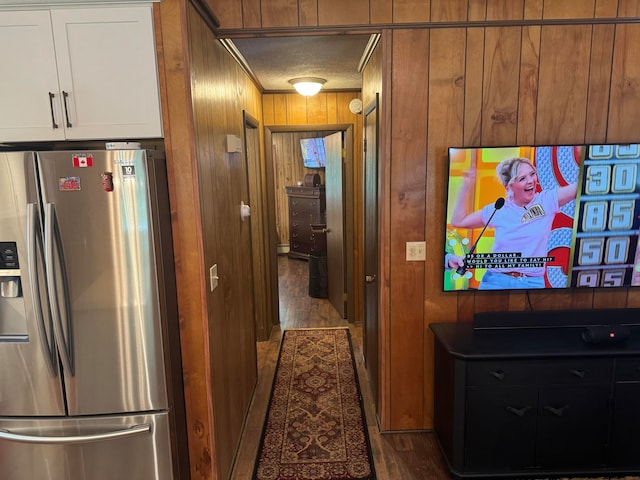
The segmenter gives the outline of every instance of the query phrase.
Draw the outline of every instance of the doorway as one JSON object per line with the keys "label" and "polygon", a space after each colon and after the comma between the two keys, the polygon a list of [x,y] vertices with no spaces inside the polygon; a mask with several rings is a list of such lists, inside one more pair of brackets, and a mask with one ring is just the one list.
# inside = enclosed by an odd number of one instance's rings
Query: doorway
{"label": "doorway", "polygon": [[[265,126],[265,142],[266,164],[269,171],[269,203],[270,218],[279,220],[271,221],[269,227],[272,231],[271,235],[277,237],[280,245],[288,236],[288,227],[286,214],[286,198],[284,191],[285,185],[299,181],[286,171],[278,175],[278,160],[281,152],[273,145],[279,143],[273,140],[280,135],[295,134],[299,137],[303,134],[310,134],[318,136],[325,136],[338,132],[342,135],[342,148],[344,152],[342,160],[340,198],[351,198],[353,194],[353,124],[335,124],[331,125]],[[340,282],[344,285],[341,299],[346,305],[341,314],[346,319],[353,323],[355,312],[355,304],[354,300],[355,284],[353,276],[354,246],[353,225],[354,211],[352,203],[342,201],[340,226],[341,230],[341,242],[344,267],[340,277],[332,279],[332,270],[329,271],[329,282]],[[286,253],[280,248],[280,254]]]}

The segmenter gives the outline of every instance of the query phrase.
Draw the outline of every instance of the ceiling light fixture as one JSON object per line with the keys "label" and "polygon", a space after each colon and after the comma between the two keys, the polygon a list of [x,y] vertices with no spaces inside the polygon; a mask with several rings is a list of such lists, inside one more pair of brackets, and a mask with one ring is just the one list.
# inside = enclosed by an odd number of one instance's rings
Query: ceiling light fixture
{"label": "ceiling light fixture", "polygon": [[306,96],[312,96],[318,93],[322,87],[326,82],[326,80],[321,78],[313,77],[301,77],[289,80],[289,83],[293,85],[293,86],[299,94]]}

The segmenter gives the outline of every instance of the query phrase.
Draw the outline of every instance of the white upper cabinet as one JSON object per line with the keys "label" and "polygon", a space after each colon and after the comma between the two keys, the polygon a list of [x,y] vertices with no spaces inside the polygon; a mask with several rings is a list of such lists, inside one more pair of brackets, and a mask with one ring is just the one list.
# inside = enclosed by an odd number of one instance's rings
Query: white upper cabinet
{"label": "white upper cabinet", "polygon": [[113,7],[0,12],[0,142],[103,139],[162,138],[162,129],[152,9],[150,5],[131,7]]}

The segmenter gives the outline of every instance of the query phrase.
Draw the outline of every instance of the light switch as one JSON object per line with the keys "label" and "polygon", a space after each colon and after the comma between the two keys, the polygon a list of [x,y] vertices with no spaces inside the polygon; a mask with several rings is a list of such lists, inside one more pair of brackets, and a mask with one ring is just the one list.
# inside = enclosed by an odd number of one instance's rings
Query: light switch
{"label": "light switch", "polygon": [[419,242],[406,242],[406,261],[424,261],[426,258],[425,249],[426,249],[424,240]]}
{"label": "light switch", "polygon": [[218,273],[218,269],[217,264],[214,264],[210,269],[210,290],[213,292],[218,285],[218,279],[219,281]]}
{"label": "light switch", "polygon": [[229,153],[238,153],[242,152],[242,141],[240,137],[236,135],[226,134],[226,151]]}

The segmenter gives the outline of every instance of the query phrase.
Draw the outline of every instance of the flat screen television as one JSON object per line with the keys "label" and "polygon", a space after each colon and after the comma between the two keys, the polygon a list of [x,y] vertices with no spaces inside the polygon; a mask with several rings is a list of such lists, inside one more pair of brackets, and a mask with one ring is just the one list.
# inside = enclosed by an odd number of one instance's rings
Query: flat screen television
{"label": "flat screen television", "polygon": [[325,168],[326,164],[326,158],[324,140],[321,136],[316,138],[304,138],[300,139],[300,143],[304,168]]}
{"label": "flat screen television", "polygon": [[640,286],[640,145],[636,144],[600,145],[522,146],[487,148],[450,148],[445,242],[443,266],[445,291],[582,288]]}

